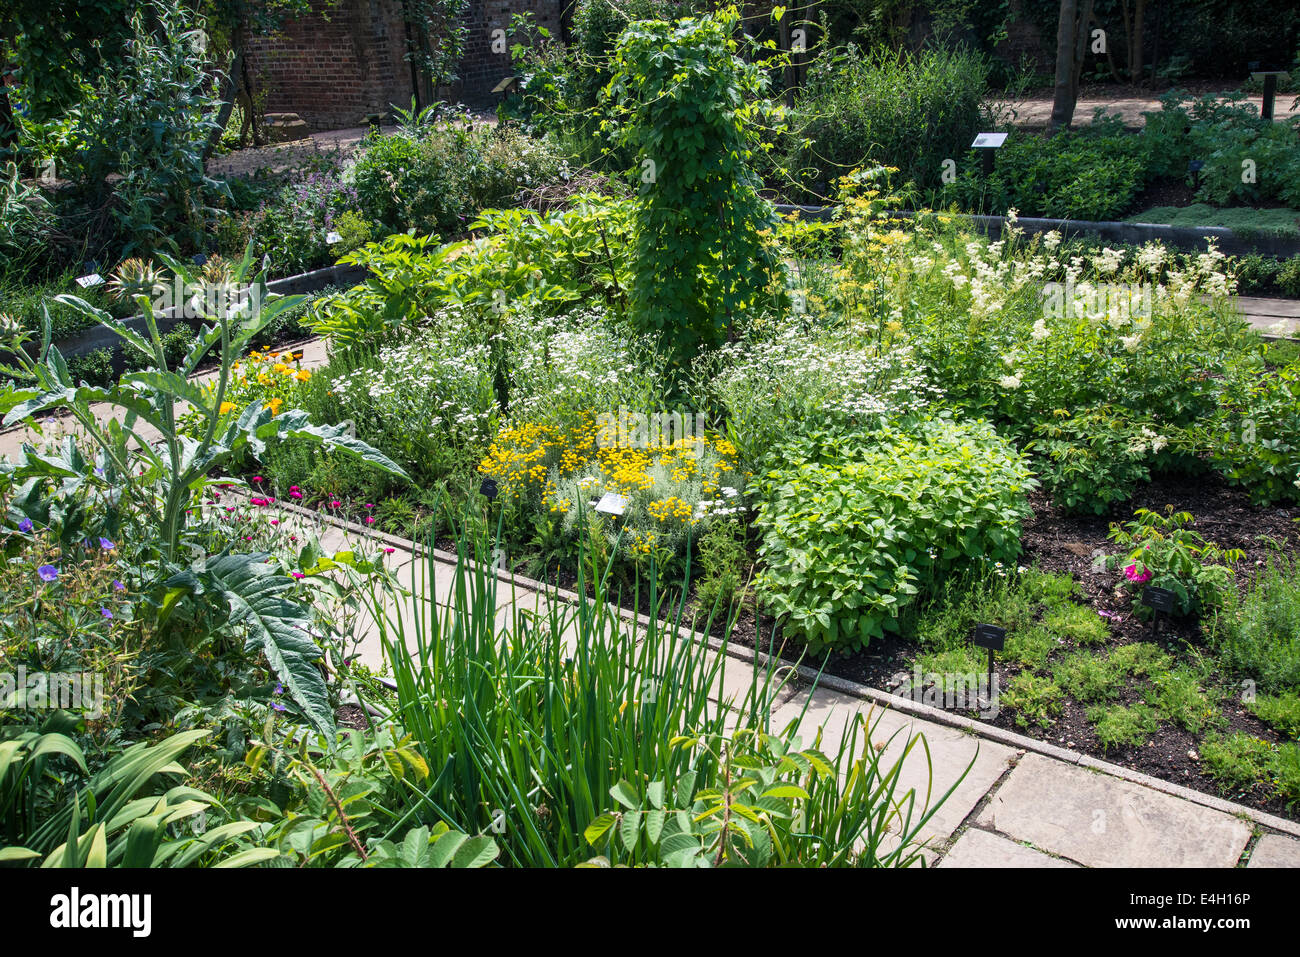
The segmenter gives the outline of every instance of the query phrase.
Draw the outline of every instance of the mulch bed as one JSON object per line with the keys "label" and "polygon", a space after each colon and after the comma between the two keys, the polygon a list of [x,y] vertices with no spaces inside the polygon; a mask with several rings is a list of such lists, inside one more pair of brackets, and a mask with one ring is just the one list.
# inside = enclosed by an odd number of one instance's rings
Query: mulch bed
{"label": "mulch bed", "polygon": [[[1186,660],[1193,649],[1206,650],[1205,636],[1198,624],[1175,620],[1161,624],[1159,632],[1133,614],[1127,593],[1117,594],[1118,573],[1093,571],[1094,553],[1117,551],[1107,537],[1110,522],[1128,520],[1137,507],[1163,511],[1166,505],[1193,513],[1196,532],[1223,548],[1240,548],[1247,556],[1239,566],[1239,584],[1244,586],[1279,544],[1286,552],[1300,554],[1300,508],[1255,507],[1242,491],[1226,486],[1213,475],[1165,477],[1139,489],[1133,500],[1107,516],[1071,516],[1056,510],[1042,492],[1030,497],[1034,513],[1024,526],[1022,563],[1053,572],[1068,572],[1082,585],[1088,605],[1120,617],[1107,619],[1113,636],[1102,652],[1132,642],[1157,642],[1178,661]],[[1256,793],[1226,793],[1200,768],[1198,737],[1165,720],[1146,746],[1103,749],[1086,717],[1087,706],[1064,694],[1062,712],[1048,729],[1018,726],[1013,712],[1005,708],[991,721],[970,710],[966,716],[1210,794],[1218,795],[1279,816],[1300,821],[1300,809],[1288,811],[1284,803]],[[891,678],[901,672],[910,673],[922,650],[915,641],[892,635],[873,643],[868,651],[847,655],[833,655],[826,664],[826,673],[890,692]],[[731,641],[753,648],[758,634],[760,650],[768,650],[774,621],[746,606],[731,634]],[[1241,731],[1268,741],[1280,741],[1279,735],[1240,705],[1224,704],[1225,733]],[[1113,704],[1130,705],[1143,700],[1138,687],[1125,689]],[[1001,688],[1020,668],[1001,662],[997,668]],[[1067,644],[1052,656],[1053,661],[1076,649]],[[800,650],[788,647],[782,657],[796,659]],[[1235,679],[1225,675],[1223,688],[1237,688]],[[804,663],[817,668],[821,663],[806,657]],[[724,629],[716,625],[712,632],[719,637]]]}

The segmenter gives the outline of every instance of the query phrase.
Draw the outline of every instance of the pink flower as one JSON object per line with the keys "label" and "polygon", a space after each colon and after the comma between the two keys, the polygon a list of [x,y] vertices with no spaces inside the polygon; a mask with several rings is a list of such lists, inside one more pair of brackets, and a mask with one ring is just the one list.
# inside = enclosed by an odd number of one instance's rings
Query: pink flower
{"label": "pink flower", "polygon": [[259,475],[252,478],[255,483],[260,483],[264,482],[264,478]]}
{"label": "pink flower", "polygon": [[269,521],[271,525],[275,526],[279,524],[279,520],[277,519],[273,519]]}
{"label": "pink flower", "polygon": [[250,499],[252,505],[260,507],[267,506],[269,503],[268,499],[261,497],[255,497]]}
{"label": "pink flower", "polygon": [[394,553],[395,549],[391,547],[383,548],[384,554],[389,554]]}
{"label": "pink flower", "polygon": [[292,490],[289,492],[291,498],[298,499],[302,499],[302,494],[300,491]]}
{"label": "pink flower", "polygon": [[338,508],[341,504],[339,500],[331,500],[329,504],[331,508]]}
{"label": "pink flower", "polygon": [[375,520],[373,516],[367,516],[365,519],[365,523],[368,525],[374,524]]}
{"label": "pink flower", "polygon": [[301,579],[305,577],[304,573],[295,571],[290,574],[296,579]]}
{"label": "pink flower", "polygon": [[370,509],[374,509],[375,505],[372,503],[366,503],[363,507],[369,510]]}
{"label": "pink flower", "polygon": [[1139,574],[1137,570],[1137,563],[1135,562],[1124,569],[1125,574],[1129,581],[1139,584],[1149,581],[1152,577],[1151,571],[1144,566],[1143,571]]}

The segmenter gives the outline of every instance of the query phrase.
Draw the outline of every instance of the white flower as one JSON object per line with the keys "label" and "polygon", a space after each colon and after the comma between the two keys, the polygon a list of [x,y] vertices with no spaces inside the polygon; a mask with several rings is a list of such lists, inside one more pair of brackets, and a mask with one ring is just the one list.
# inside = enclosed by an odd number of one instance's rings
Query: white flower
{"label": "white flower", "polygon": [[1120,340],[1126,350],[1130,352],[1136,352],[1142,337],[1141,333],[1136,333],[1135,335],[1120,337]]}
{"label": "white flower", "polygon": [[1062,240],[1062,234],[1057,230],[1051,230],[1044,235],[1043,244],[1044,248],[1050,252],[1055,250],[1060,244]]}
{"label": "white flower", "polygon": [[1033,339],[1041,341],[1050,335],[1050,331],[1046,326],[1045,319],[1039,318],[1035,323],[1032,330],[1031,335]]}
{"label": "white flower", "polygon": [[999,384],[1003,389],[1013,390],[1017,388],[1021,385],[1021,376],[1018,374],[1008,376],[1004,376],[999,379]]}

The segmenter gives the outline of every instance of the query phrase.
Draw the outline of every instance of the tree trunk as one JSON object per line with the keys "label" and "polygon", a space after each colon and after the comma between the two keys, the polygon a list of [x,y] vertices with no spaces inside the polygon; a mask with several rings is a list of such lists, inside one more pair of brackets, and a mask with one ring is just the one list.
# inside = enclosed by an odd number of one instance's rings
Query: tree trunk
{"label": "tree trunk", "polygon": [[1078,87],[1074,83],[1074,55],[1078,25],[1078,0],[1060,0],[1057,36],[1057,53],[1053,108],[1050,123],[1051,129],[1055,130],[1063,126],[1068,128],[1072,119]]}
{"label": "tree trunk", "polygon": [[1077,99],[1083,63],[1088,49],[1088,25],[1093,16],[1094,0],[1061,0],[1060,15],[1058,20],[1056,76],[1053,107],[1050,129],[1054,131],[1062,127],[1070,128]]}
{"label": "tree trunk", "polygon": [[205,162],[209,159],[217,144],[220,140],[229,122],[235,102],[237,87],[237,78],[242,68],[242,58],[243,54],[241,49],[234,49],[231,68],[225,80],[222,102],[217,118],[217,126],[210,135],[203,151],[203,158]]}
{"label": "tree trunk", "polygon": [[1132,35],[1132,51],[1130,61],[1130,69],[1131,81],[1139,86],[1143,81],[1144,64],[1143,59],[1143,37],[1146,0],[1134,0],[1134,21]]}

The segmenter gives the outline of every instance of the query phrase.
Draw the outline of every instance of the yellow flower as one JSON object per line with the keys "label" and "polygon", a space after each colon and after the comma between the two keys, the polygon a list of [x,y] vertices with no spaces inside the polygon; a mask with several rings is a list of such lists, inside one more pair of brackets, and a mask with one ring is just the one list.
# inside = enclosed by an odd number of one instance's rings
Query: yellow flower
{"label": "yellow flower", "polygon": [[219,410],[219,415],[224,415],[236,409],[235,403],[226,401],[221,403]]}
{"label": "yellow flower", "polygon": [[301,382],[305,382],[309,380],[311,376],[311,371],[304,369],[298,371],[295,375],[296,379]]}
{"label": "yellow flower", "polygon": [[273,399],[263,407],[271,410],[273,416],[278,413],[283,403],[283,398],[278,397]]}

